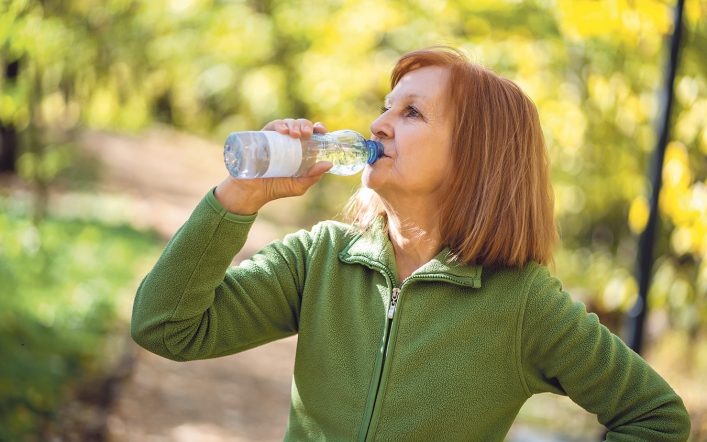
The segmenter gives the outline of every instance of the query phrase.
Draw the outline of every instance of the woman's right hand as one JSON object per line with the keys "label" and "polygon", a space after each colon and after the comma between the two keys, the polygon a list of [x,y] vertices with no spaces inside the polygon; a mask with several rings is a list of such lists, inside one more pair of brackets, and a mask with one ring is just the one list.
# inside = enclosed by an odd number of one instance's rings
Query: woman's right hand
{"label": "woman's right hand", "polygon": [[[280,198],[303,195],[310,187],[320,180],[324,173],[333,166],[328,162],[318,162],[302,177],[235,179],[229,175],[216,188],[215,195],[217,199],[225,209],[232,213],[246,215],[255,213],[268,202]],[[265,125],[262,130],[271,130],[297,138],[308,139],[314,133],[324,133],[328,131],[322,123],[313,123],[305,119],[285,119],[272,121]]]}

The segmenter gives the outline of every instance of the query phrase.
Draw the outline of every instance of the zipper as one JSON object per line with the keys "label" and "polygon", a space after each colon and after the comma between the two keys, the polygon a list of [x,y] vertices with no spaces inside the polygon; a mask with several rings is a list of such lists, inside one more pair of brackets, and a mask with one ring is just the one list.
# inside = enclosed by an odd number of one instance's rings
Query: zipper
{"label": "zipper", "polygon": [[393,328],[393,320],[394,316],[400,296],[401,288],[393,287],[391,291],[391,295],[389,307],[386,316],[385,343],[384,341],[383,352],[380,364],[380,368],[377,374],[378,380],[370,410],[367,411],[367,421],[365,427],[365,431],[362,435],[361,441],[366,441],[369,437],[371,428],[376,410],[375,405],[380,402],[379,398],[380,390],[386,369],[388,355],[391,344],[391,336]]}
{"label": "zipper", "polygon": [[390,306],[389,307],[387,315],[388,319],[393,319],[397,304],[400,292],[400,288],[397,288],[397,287],[392,289]]}
{"label": "zipper", "polygon": [[[365,418],[359,434],[359,441],[363,442],[367,440],[371,423],[372,422],[376,403],[378,402],[378,397],[389,347],[390,337],[393,321],[391,320],[395,311],[400,293],[400,288],[394,286],[391,291],[391,299],[386,317],[384,333],[384,340],[382,352],[380,356],[380,362],[377,363],[377,368],[375,374],[377,381],[375,385],[375,389],[371,390],[364,414]],[[393,284],[394,279],[389,275],[387,271],[382,272],[388,281],[390,287]]]}
{"label": "zipper", "polygon": [[[377,427],[380,413],[381,395],[381,390],[384,386],[384,381],[390,369],[389,356],[389,352],[393,351],[395,346],[397,325],[394,324],[395,320],[394,318],[400,299],[402,289],[409,281],[425,278],[416,275],[412,275],[401,282],[401,287],[393,287],[391,291],[391,299],[387,314],[386,333],[383,354],[380,370],[377,374],[378,378],[378,383],[373,400],[373,404],[367,416],[366,432],[360,440],[367,441],[374,433]],[[377,410],[375,405],[379,405]]]}

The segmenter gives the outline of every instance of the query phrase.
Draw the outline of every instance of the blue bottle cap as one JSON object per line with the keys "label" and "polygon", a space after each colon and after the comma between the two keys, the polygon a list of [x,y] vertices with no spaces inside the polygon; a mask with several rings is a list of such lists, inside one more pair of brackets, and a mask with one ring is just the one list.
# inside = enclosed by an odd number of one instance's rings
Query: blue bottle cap
{"label": "blue bottle cap", "polygon": [[383,154],[383,146],[380,142],[372,140],[366,140],[366,145],[368,150],[368,154],[367,163],[372,164],[376,162]]}

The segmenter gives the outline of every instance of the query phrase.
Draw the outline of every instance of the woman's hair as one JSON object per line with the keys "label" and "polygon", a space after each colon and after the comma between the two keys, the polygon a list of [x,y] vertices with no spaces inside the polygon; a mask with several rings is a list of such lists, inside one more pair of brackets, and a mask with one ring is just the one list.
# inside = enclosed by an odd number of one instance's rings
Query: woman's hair
{"label": "woman's hair", "polygon": [[[440,66],[448,69],[449,73],[446,89],[448,116],[452,123],[450,168],[442,195],[446,196],[439,204],[439,225],[443,245],[448,246],[455,261],[466,264],[479,264],[485,266],[522,266],[531,261],[547,264],[551,263],[553,250],[558,237],[553,215],[554,198],[549,179],[549,167],[543,135],[535,105],[515,83],[469,61],[462,53],[450,48],[430,48],[407,53],[399,59],[391,74],[391,89],[409,72],[428,66]],[[384,215],[383,202],[375,192],[362,186],[347,204],[346,219],[366,231],[379,215]]]}

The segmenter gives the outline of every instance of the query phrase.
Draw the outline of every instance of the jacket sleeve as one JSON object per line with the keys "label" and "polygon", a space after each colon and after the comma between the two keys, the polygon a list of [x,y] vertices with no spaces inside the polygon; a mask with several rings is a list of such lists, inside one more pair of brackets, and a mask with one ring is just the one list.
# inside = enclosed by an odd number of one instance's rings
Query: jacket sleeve
{"label": "jacket sleeve", "polygon": [[238,352],[297,333],[300,295],[304,282],[309,249],[312,245],[314,233],[301,231],[272,243],[238,266],[229,267],[233,257],[242,247],[256,215],[240,216],[227,212],[216,199],[212,189],[197,206],[186,223],[181,227],[170,241],[155,265],[139,286],[133,307],[131,333],[134,340],[149,351],[177,361],[211,358]]}
{"label": "jacket sleeve", "polygon": [[690,431],[689,416],[681,399],[661,377],[639,356],[601,324],[595,314],[588,314],[583,304],[572,300],[562,289],[560,282],[551,276],[545,267],[541,267],[530,286],[522,329],[522,363],[528,394],[551,392],[567,395],[586,410],[597,415],[599,422],[607,426],[607,441],[686,441]]}

